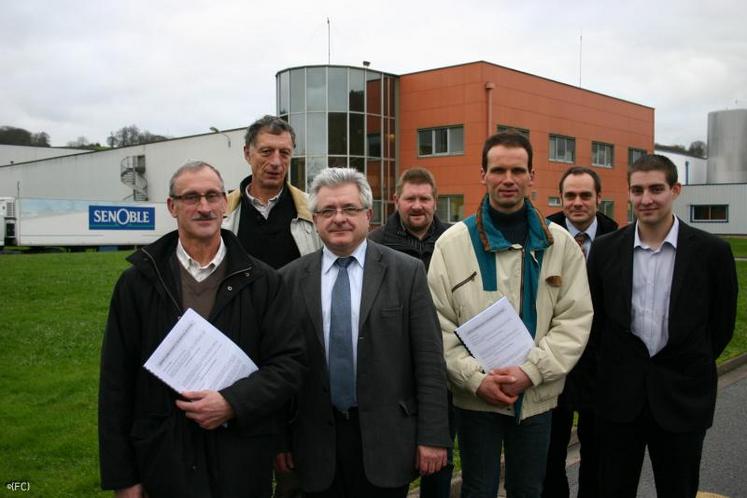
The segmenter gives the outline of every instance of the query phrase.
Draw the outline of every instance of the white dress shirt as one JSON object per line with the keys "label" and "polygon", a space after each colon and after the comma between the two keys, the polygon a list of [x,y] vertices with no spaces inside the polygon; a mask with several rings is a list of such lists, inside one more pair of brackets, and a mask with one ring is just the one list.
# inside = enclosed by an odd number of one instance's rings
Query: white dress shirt
{"label": "white dress shirt", "polygon": [[[592,222],[583,232],[588,236],[584,242],[583,246],[584,254],[588,257],[591,247],[592,242],[595,238],[598,226],[598,221],[595,215]],[[577,234],[582,232],[566,217],[566,224],[568,231],[574,239]]]}
{"label": "white dress shirt", "polygon": [[219,248],[214,258],[206,265],[202,266],[187,253],[179,239],[176,252],[179,261],[188,272],[197,282],[201,282],[211,275],[223,260],[226,254],[226,248],[221,236]]}
{"label": "white dress shirt", "polygon": [[653,356],[661,350],[668,342],[668,316],[673,272],[675,261],[679,223],[678,219],[674,216],[674,222],[661,246],[656,251],[640,240],[637,222],[634,241],[632,289],[631,324],[631,331],[643,341],[649,351],[649,355]]}
{"label": "white dress shirt", "polygon": [[279,199],[283,192],[282,187],[278,194],[268,200],[267,203],[263,203],[260,199],[252,196],[249,191],[250,184],[245,188],[245,192],[249,201],[265,219],[269,219],[268,218],[273,207],[278,203]]}
{"label": "white dress shirt", "polygon": [[[350,256],[354,258],[347,267],[351,296],[351,329],[354,368],[357,372],[357,347],[359,327],[359,320],[363,278],[363,272],[367,243],[365,239]],[[329,346],[331,299],[332,291],[339,269],[335,263],[338,257],[325,246],[322,250],[322,264],[321,287],[324,345],[327,362],[329,362]]]}

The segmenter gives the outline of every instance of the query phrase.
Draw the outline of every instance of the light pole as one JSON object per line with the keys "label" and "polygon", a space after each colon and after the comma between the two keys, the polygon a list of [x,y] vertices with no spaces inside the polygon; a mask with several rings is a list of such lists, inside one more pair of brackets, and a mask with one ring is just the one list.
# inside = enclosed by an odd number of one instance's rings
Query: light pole
{"label": "light pole", "polygon": [[231,140],[229,136],[225,133],[222,132],[217,128],[213,126],[212,125],[209,129],[215,133],[220,134],[226,137],[228,143],[228,147],[231,148]]}

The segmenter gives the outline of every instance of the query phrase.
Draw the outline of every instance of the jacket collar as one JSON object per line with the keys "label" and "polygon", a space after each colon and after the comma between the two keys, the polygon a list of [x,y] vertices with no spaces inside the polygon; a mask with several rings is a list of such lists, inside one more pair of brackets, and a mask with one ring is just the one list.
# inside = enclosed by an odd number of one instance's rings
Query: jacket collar
{"label": "jacket collar", "polygon": [[[307,194],[303,191],[286,182],[287,187],[296,210],[297,217],[313,224],[313,219],[312,214],[308,206],[308,199]],[[227,198],[227,213],[231,213],[237,209],[241,201],[241,194],[251,182],[252,176],[250,175],[243,180],[238,188],[232,191]]]}
{"label": "jacket collar", "polygon": [[[486,193],[482,200],[476,214],[476,220],[477,228],[483,248],[487,252],[494,252],[506,250],[511,247],[511,243],[507,241],[498,228],[494,226],[489,213],[489,197]],[[548,228],[544,218],[536,209],[526,197],[524,200],[527,206],[528,233],[525,249],[531,251],[544,250],[555,242]]]}
{"label": "jacket collar", "polygon": [[[163,275],[170,274],[169,267],[169,260],[175,255],[178,239],[178,231],[175,230],[165,235],[146,247],[142,248],[130,255],[127,259],[134,266],[147,275],[154,276],[153,269]],[[243,249],[239,241],[233,233],[221,228],[221,236],[226,247],[226,274],[230,275],[236,272],[243,271],[250,274],[256,265],[251,258]]]}

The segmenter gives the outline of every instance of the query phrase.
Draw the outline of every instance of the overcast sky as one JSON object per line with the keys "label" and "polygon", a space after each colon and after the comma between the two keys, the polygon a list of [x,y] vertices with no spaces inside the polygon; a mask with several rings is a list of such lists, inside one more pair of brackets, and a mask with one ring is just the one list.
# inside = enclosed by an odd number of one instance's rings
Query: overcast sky
{"label": "overcast sky", "polygon": [[367,59],[372,68],[397,74],[482,60],[574,85],[579,84],[579,40],[583,32],[581,87],[656,108],[656,142],[688,145],[695,140],[707,140],[707,115],[709,111],[747,107],[747,33],[743,0],[595,1],[418,1],[397,0],[353,1],[279,0],[271,1],[129,0],[125,1],[3,0],[0,4],[0,124],[50,133],[52,145],[62,145],[81,136],[103,144],[110,132],[131,124],[155,133],[174,137],[207,132],[212,125],[221,129],[243,127],[263,114],[275,112],[275,72],[293,66],[327,63],[327,16],[331,22],[331,63],[358,66]]}

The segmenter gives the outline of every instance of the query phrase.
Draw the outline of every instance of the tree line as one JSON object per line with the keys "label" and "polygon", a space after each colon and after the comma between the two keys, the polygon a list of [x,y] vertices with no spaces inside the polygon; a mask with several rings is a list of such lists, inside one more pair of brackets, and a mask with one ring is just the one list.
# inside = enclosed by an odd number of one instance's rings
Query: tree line
{"label": "tree line", "polygon": [[[75,140],[67,142],[65,146],[74,148],[98,150],[134,145],[139,145],[156,142],[168,139],[168,137],[152,133],[147,130],[141,130],[133,124],[111,132],[104,146],[97,142],[93,143],[84,136],[80,136]],[[0,126],[0,144],[11,145],[50,147],[50,135],[43,131],[37,133],[31,132],[25,129],[11,126]]]}

